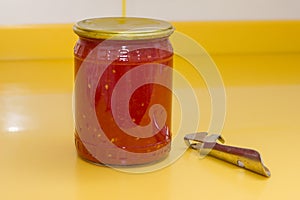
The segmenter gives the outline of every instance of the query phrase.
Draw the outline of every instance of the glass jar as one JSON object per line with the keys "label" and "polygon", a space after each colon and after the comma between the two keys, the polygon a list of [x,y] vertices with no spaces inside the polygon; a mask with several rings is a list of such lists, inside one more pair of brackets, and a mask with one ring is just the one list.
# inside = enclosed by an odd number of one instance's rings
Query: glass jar
{"label": "glass jar", "polygon": [[174,30],[171,24],[164,21],[144,18],[110,17],[112,18],[97,18],[80,21],[74,25],[74,31],[79,37],[74,49],[75,63],[74,111],[75,121],[75,142],[78,155],[85,160],[98,164],[113,165],[128,165],[143,164],[158,161],[166,157],[170,151],[171,139],[172,81],[173,50],[168,38]]}

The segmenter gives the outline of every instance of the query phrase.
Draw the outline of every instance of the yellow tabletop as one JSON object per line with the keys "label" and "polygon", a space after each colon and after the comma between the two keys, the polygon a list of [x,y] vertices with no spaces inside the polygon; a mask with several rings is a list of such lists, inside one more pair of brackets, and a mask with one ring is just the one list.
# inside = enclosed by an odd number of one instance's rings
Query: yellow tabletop
{"label": "yellow tabletop", "polygon": [[[10,59],[8,54],[3,55],[0,61],[0,169],[0,199],[7,199],[126,199],[226,199],[296,199],[299,195],[297,190],[300,177],[300,162],[298,155],[300,148],[298,144],[300,125],[300,52],[288,46],[289,51],[265,53],[215,53],[212,57],[219,69],[223,79],[227,96],[226,103],[227,107],[226,118],[222,134],[228,144],[256,149],[261,153],[265,163],[271,171],[271,177],[267,178],[208,156],[200,160],[195,150],[187,150],[177,161],[165,168],[149,173],[134,174],[122,172],[111,168],[90,164],[77,157],[74,144],[73,132],[74,128],[72,111],[73,63],[71,56],[55,58],[52,55],[44,59],[30,58]],[[24,55],[36,51],[27,46],[28,50]],[[4,28],[1,33],[5,35],[8,30]],[[65,50],[59,50],[62,55]],[[6,51],[2,48],[0,53]],[[23,55],[16,52],[17,56]]]}

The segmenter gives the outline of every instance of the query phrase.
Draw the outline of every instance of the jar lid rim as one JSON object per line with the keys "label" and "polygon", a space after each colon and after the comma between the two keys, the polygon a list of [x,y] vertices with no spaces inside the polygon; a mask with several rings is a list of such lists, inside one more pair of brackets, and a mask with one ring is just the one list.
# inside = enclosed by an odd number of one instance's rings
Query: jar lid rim
{"label": "jar lid rim", "polygon": [[125,40],[129,40],[152,39],[166,37],[170,36],[174,32],[174,28],[169,22],[161,20],[147,18],[129,17],[107,17],[103,18],[92,18],[83,20],[76,23],[73,27],[74,32],[79,36],[83,37],[99,39]]}

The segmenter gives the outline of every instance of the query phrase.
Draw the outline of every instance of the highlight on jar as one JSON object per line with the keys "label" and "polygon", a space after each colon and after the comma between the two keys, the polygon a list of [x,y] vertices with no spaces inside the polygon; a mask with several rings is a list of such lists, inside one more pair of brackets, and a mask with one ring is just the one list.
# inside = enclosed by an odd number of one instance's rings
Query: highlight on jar
{"label": "highlight on jar", "polygon": [[[226,105],[225,87],[217,67],[209,55],[202,46],[184,34],[175,31],[171,23],[160,20],[145,18],[123,17],[108,17],[87,19],[77,22],[72,29],[78,36],[78,40],[74,48],[75,67],[73,109],[75,121],[75,144],[78,155],[83,159],[94,164],[107,166],[127,172],[140,173],[154,171],[170,165],[183,155],[186,150],[190,147],[199,151],[201,156],[211,155],[218,158],[237,165],[268,177],[271,173],[264,167],[267,172],[256,166],[262,164],[260,157],[250,156],[248,149],[240,148],[236,151],[231,151],[221,145],[224,140],[221,134],[225,119]],[[202,134],[201,130],[206,130],[207,134]],[[217,156],[221,154],[226,156]]]}

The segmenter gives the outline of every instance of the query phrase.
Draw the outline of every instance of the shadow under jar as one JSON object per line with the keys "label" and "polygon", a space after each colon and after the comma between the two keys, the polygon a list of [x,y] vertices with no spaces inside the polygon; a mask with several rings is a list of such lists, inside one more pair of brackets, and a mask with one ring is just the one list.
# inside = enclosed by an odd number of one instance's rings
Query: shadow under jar
{"label": "shadow under jar", "polygon": [[171,24],[165,21],[143,18],[110,17],[112,18],[101,18],[87,19],[74,24],[74,31],[79,37],[74,49],[75,65],[74,113],[75,117],[75,142],[78,155],[85,160],[96,164],[115,165],[132,165],[156,162],[166,157],[170,151],[171,141],[172,81],[173,50],[169,38],[174,30]]}

